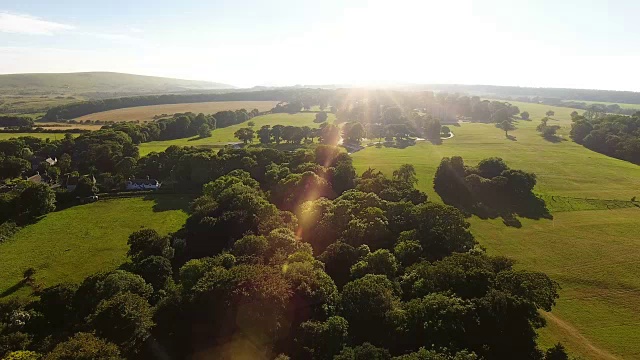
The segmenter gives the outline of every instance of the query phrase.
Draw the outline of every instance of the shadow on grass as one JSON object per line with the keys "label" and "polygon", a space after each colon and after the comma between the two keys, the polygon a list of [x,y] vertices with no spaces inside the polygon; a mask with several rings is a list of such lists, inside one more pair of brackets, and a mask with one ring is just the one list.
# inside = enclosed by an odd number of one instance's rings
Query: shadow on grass
{"label": "shadow on grass", "polygon": [[203,139],[205,138],[198,136],[196,136],[194,137],[188,139],[189,143],[190,141],[194,141],[202,139]]}
{"label": "shadow on grass", "polygon": [[511,135],[507,135],[507,137],[506,135],[507,139],[513,141],[517,141],[517,138],[515,136]]}
{"label": "shadow on grass", "polygon": [[405,140],[387,141],[386,140],[382,146],[395,148],[402,149],[406,148],[410,146],[414,146],[417,142],[413,139],[407,139]]}
{"label": "shadow on grass", "polygon": [[1,293],[0,294],[0,298],[3,298],[12,294],[16,292],[27,285],[26,281],[23,279]]}
{"label": "shadow on grass", "polygon": [[563,141],[567,141],[568,140],[557,136],[541,136],[547,141],[553,143],[559,143]]}
{"label": "shadow on grass", "polygon": [[189,212],[190,208],[190,204],[194,199],[194,195],[188,194],[148,194],[142,199],[149,201],[154,201],[153,210],[155,212],[161,212],[175,210],[181,210],[185,212]]}
{"label": "shadow on grass", "polygon": [[443,194],[439,194],[445,204],[453,206],[459,209],[468,217],[474,215],[484,220],[501,218],[505,226],[520,228],[523,226],[521,222],[518,218],[519,217],[537,220],[544,219],[553,219],[553,216],[548,209],[545,200],[534,194],[512,201],[491,201],[491,199],[487,199],[483,202],[476,199],[476,201],[464,201],[464,203],[458,202],[455,198],[450,198]]}

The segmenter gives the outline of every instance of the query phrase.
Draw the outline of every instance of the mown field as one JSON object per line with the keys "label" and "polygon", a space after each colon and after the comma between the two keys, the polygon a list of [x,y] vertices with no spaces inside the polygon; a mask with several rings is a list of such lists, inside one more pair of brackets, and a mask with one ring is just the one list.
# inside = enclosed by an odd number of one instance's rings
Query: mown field
{"label": "mown field", "polygon": [[[467,164],[474,165],[485,157],[500,156],[512,167],[536,173],[539,181],[535,191],[543,195],[553,215],[554,220],[536,220],[522,219],[522,228],[506,227],[501,219],[489,220],[471,218],[471,230],[490,254],[502,254],[516,259],[520,267],[549,273],[562,287],[557,306],[549,316],[549,326],[541,331],[540,343],[546,346],[561,340],[576,354],[588,359],[640,358],[640,288],[640,282],[636,276],[640,268],[640,256],[637,251],[640,241],[637,232],[640,227],[640,208],[629,201],[634,195],[640,198],[640,166],[598,154],[570,141],[568,134],[571,122],[569,115],[573,109],[526,103],[511,102],[531,114],[532,121],[518,121],[513,140],[505,138],[504,133],[490,124],[465,123],[451,128],[455,136],[439,145],[422,142],[404,149],[369,147],[352,155],[359,174],[371,166],[388,174],[404,163],[414,164],[418,173],[418,188],[427,192],[432,200],[441,201],[433,189],[433,177],[441,157],[461,155]],[[550,142],[539,136],[534,129],[549,108],[556,112],[550,123],[563,126],[559,133],[564,140]]]}
{"label": "mown field", "polygon": [[[143,156],[153,151],[160,152],[172,145],[206,147],[214,148],[223,146],[228,143],[240,141],[232,135],[240,128],[247,127],[249,121],[253,121],[256,124],[252,127],[256,132],[262,125],[283,125],[318,127],[319,123],[314,123],[316,113],[301,113],[291,114],[280,113],[276,114],[269,114],[256,117],[250,120],[246,122],[223,128],[212,131],[212,137],[206,138],[195,137],[163,141],[156,141],[139,144],[140,156]],[[328,122],[336,120],[334,114],[329,114]]]}
{"label": "mown field", "polygon": [[[40,139],[44,139],[59,140],[64,138],[65,134],[63,133],[0,133],[0,140],[3,140],[13,138],[30,136],[31,137],[35,137]],[[81,134],[72,134],[75,138]]]}
{"label": "mown field", "polygon": [[102,200],[91,204],[76,206],[46,215],[43,219],[22,229],[11,239],[0,245],[1,260],[0,265],[0,298],[11,295],[25,296],[31,293],[31,288],[21,286],[22,272],[31,266],[36,269],[35,281],[43,286],[48,286],[63,282],[78,282],[92,273],[114,269],[126,261],[127,241],[129,234],[142,228],[153,228],[164,234],[178,230],[183,225],[187,215],[184,210],[190,198],[174,195],[153,195],[146,198],[139,197]]}
{"label": "mown field", "polygon": [[216,102],[189,103],[175,104],[169,104],[133,107],[112,110],[90,114],[77,118],[76,120],[124,121],[151,121],[155,115],[180,113],[189,112],[211,114],[219,111],[230,110],[236,110],[244,108],[249,111],[256,108],[260,111],[266,111],[271,109],[278,103],[274,101],[220,101]]}

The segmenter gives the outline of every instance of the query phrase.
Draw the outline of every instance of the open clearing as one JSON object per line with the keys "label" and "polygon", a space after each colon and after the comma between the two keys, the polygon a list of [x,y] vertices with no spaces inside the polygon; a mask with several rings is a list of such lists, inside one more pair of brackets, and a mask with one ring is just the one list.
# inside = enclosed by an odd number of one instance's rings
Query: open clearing
{"label": "open clearing", "polygon": [[[554,220],[538,220],[522,219],[522,228],[506,227],[500,219],[484,220],[474,217],[470,219],[472,232],[490,254],[506,255],[517,260],[520,267],[545,272],[561,284],[560,298],[552,313],[559,321],[549,321],[549,326],[540,332],[540,343],[545,348],[560,340],[575,354],[589,359],[640,358],[640,281],[637,275],[640,271],[640,254],[637,250],[640,245],[640,208],[629,201],[632,196],[640,196],[640,166],[609,157],[589,150],[567,138],[571,123],[569,114],[575,109],[517,102],[510,102],[524,111],[529,111],[532,121],[516,121],[517,130],[510,132],[516,140],[506,139],[503,132],[491,124],[465,123],[451,129],[456,135],[437,146],[423,141],[404,149],[371,146],[352,155],[358,174],[371,166],[391,176],[392,171],[405,163],[414,164],[419,179],[418,188],[426,192],[433,201],[441,201],[433,189],[433,176],[442,157],[460,155],[470,166],[490,156],[502,157],[511,167],[537,173],[538,181],[535,191],[544,196]],[[550,142],[542,138],[534,129],[549,108],[556,113],[548,123],[562,126],[558,133],[566,141]]]}
{"label": "open clearing", "polygon": [[3,256],[0,265],[0,298],[13,294],[25,296],[31,293],[31,288],[20,286],[23,271],[31,266],[36,269],[36,282],[46,287],[62,282],[79,282],[92,273],[114,269],[126,261],[127,239],[131,233],[142,228],[152,228],[164,234],[178,230],[185,222],[187,215],[183,210],[190,199],[184,196],[160,194],[137,197],[102,200],[91,204],[76,206],[49,214],[39,221],[22,229],[10,240],[0,245],[0,252]]}
{"label": "open clearing", "polygon": [[[172,145],[183,146],[209,147],[211,148],[223,146],[230,142],[236,142],[240,141],[232,135],[239,129],[244,127],[248,127],[248,122],[252,120],[255,124],[253,127],[254,131],[259,130],[262,125],[306,126],[317,128],[320,124],[314,122],[316,113],[298,113],[294,114],[278,113],[276,114],[269,114],[255,117],[249,121],[212,131],[212,136],[208,138],[202,138],[196,137],[143,143],[139,145],[140,156],[146,155],[153,151],[158,152],[164,151],[168,147]],[[327,122],[333,122],[335,119],[335,114],[329,114]]]}
{"label": "open clearing", "polygon": [[[4,140],[12,138],[25,137],[35,137],[40,139],[44,139],[59,140],[64,139],[65,133],[0,133],[0,140]],[[79,136],[81,134],[73,133],[72,136],[75,137]]]}
{"label": "open clearing", "polygon": [[249,111],[256,108],[260,111],[267,111],[273,108],[277,103],[276,101],[219,101],[217,102],[185,103],[177,104],[169,104],[133,107],[118,109],[89,114],[75,119],[76,120],[82,120],[121,121],[152,121],[155,115],[181,113],[187,112],[211,114],[221,111],[228,110],[236,110],[244,108]]}

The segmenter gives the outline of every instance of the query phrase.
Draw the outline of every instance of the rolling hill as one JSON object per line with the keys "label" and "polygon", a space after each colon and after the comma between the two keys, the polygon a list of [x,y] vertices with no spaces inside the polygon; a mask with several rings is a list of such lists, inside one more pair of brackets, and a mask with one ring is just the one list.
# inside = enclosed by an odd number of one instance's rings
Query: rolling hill
{"label": "rolling hill", "polygon": [[46,73],[12,74],[0,75],[0,94],[25,95],[48,94],[73,94],[77,95],[97,93],[127,93],[136,94],[177,92],[188,90],[214,90],[235,88],[231,85],[204,81],[187,80],[110,72],[80,72],[76,73]]}

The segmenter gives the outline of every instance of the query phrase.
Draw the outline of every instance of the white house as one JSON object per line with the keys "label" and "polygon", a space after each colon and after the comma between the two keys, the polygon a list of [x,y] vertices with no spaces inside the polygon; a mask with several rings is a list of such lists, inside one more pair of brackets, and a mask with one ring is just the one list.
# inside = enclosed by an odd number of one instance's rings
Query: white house
{"label": "white house", "polygon": [[153,179],[134,179],[132,180],[127,180],[126,185],[126,190],[156,190],[160,188],[161,184],[157,180]]}

